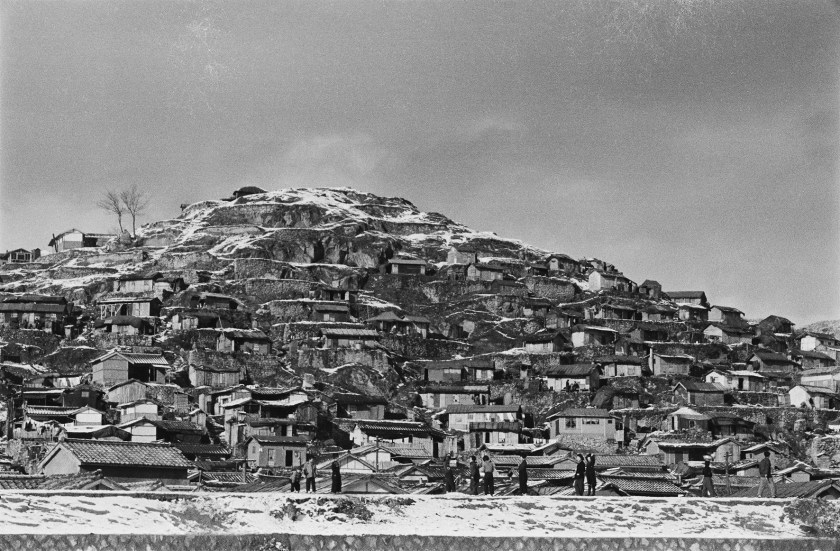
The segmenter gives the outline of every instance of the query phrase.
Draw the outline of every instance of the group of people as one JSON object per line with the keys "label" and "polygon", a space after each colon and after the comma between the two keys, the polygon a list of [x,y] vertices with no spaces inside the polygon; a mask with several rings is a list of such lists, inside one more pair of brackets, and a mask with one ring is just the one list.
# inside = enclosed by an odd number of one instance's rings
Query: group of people
{"label": "group of people", "polygon": [[[291,492],[300,492],[300,484],[301,478],[305,478],[306,489],[306,493],[316,493],[316,484],[315,480],[317,471],[314,459],[310,457],[304,464],[304,465],[293,470],[290,476]],[[331,493],[341,493],[342,485],[340,466],[338,462],[334,461],[331,465]]]}
{"label": "group of people", "polygon": [[[590,496],[594,496],[597,482],[595,467],[595,456],[590,453],[585,456],[581,454],[577,454],[578,461],[576,467],[574,478],[574,487],[576,495],[581,496],[585,495]],[[584,495],[585,485],[587,493]]]}
{"label": "group of people", "polygon": [[[776,489],[772,474],[772,466],[769,451],[765,451],[764,456],[758,464],[759,474],[758,497],[764,497],[764,490],[768,488],[771,498],[776,498]],[[713,482],[713,471],[711,465],[711,459],[707,456],[704,460],[704,465],[702,473],[701,497],[718,497]]]}

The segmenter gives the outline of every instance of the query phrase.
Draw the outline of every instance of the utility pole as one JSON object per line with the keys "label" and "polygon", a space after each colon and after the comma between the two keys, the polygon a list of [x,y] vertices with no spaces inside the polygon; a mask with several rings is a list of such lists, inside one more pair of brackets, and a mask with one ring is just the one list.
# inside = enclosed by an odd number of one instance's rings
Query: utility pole
{"label": "utility pole", "polygon": [[730,496],[732,492],[731,489],[729,469],[729,459],[732,455],[731,451],[725,451],[725,468],[726,482],[727,492]]}

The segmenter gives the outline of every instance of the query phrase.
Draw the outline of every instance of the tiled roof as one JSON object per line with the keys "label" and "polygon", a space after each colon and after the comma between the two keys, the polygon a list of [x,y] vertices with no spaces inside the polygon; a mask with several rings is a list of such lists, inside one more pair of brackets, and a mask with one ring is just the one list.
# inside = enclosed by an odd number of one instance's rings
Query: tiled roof
{"label": "tiled roof", "polygon": [[377,331],[364,329],[336,328],[325,328],[321,330],[322,335],[329,337],[343,337],[366,338],[378,338],[379,334]]}
{"label": "tiled roof", "polygon": [[692,380],[684,380],[679,382],[677,386],[682,386],[687,390],[691,392],[712,393],[720,393],[724,392],[724,388],[714,383],[709,383]]}
{"label": "tiled roof", "polygon": [[167,366],[169,365],[165,358],[159,354],[124,353],[113,350],[95,359],[91,360],[91,364],[106,360],[114,356],[118,356],[132,364],[137,365],[146,365]]}
{"label": "tiled roof", "polygon": [[643,477],[627,476],[611,476],[599,475],[598,477],[603,483],[615,485],[620,491],[629,495],[650,495],[677,496],[685,494],[686,492],[671,482],[666,480]]}
{"label": "tiled roof", "polygon": [[[5,490],[74,490],[87,489],[104,478],[100,470],[95,472],[66,475],[45,476],[41,475],[0,475],[0,489]],[[107,485],[119,490],[125,488],[109,480]]]}
{"label": "tiled roof", "polygon": [[576,471],[570,470],[565,470],[546,468],[529,468],[527,471],[529,480],[560,480],[573,479]]}
{"label": "tiled roof", "polygon": [[446,407],[446,412],[450,414],[481,413],[517,413],[521,410],[521,406],[517,404],[505,405],[489,405],[467,404],[453,404]]}
{"label": "tiled roof", "polygon": [[[776,498],[801,498],[816,497],[823,492],[833,486],[840,492],[840,486],[835,480],[829,479],[806,482],[798,482],[776,483]],[[733,493],[730,497],[758,497],[758,484],[754,487],[741,490]]]}
{"label": "tiled roof", "polygon": [[201,478],[202,482],[215,482],[227,484],[247,484],[255,481],[256,477],[249,473],[238,472],[223,472],[203,471],[201,474]]}
{"label": "tiled roof", "polygon": [[[550,467],[568,458],[556,456],[531,456],[526,458],[526,463],[528,467]],[[521,457],[517,455],[495,455],[491,458],[495,465],[505,467],[514,466],[518,466],[521,460]]]}
{"label": "tiled roof", "polygon": [[184,454],[188,456],[203,457],[211,457],[216,458],[221,457],[225,458],[231,456],[232,450],[224,445],[218,444],[202,444],[180,443],[175,443],[174,446],[180,450]]}
{"label": "tiled roof", "polygon": [[[125,466],[168,468],[188,468],[193,467],[193,463],[187,460],[180,450],[168,444],[90,440],[65,439],[56,448],[63,448],[77,457],[82,465]],[[45,460],[50,458],[50,453]]]}
{"label": "tiled roof", "polygon": [[629,468],[636,467],[661,468],[663,465],[658,456],[652,455],[635,455],[610,454],[606,455],[595,455],[595,464],[596,468],[606,468],[625,467]]}
{"label": "tiled roof", "polygon": [[572,417],[579,418],[609,418],[611,417],[608,410],[595,408],[570,408],[555,413],[547,419],[564,418],[568,418]]}
{"label": "tiled roof", "polygon": [[309,438],[301,436],[284,436],[262,435],[256,435],[249,437],[262,444],[294,445],[306,445],[310,440]]}

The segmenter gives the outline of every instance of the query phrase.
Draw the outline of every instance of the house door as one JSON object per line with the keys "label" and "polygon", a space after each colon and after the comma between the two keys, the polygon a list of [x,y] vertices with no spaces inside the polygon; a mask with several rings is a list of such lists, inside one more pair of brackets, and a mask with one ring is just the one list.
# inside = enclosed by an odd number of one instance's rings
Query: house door
{"label": "house door", "polygon": [[289,450],[288,449],[285,453],[285,466],[289,467],[294,465],[294,456],[293,451]]}

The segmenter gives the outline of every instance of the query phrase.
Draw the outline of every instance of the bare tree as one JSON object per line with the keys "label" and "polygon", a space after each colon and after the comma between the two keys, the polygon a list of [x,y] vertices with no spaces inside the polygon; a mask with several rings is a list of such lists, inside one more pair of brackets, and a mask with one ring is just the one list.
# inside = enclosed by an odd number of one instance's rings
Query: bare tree
{"label": "bare tree", "polygon": [[136,218],[144,213],[150,201],[148,194],[143,190],[139,189],[137,185],[133,184],[128,190],[125,190],[120,193],[120,200],[126,212],[131,216],[132,222],[132,236],[136,238]]}
{"label": "bare tree", "polygon": [[97,203],[97,206],[105,211],[116,215],[121,234],[123,230],[122,217],[126,212],[126,208],[124,205],[120,194],[112,190],[106,190]]}

